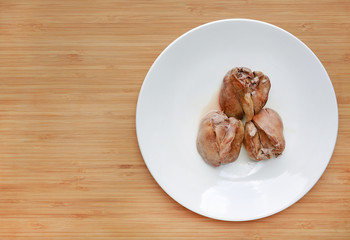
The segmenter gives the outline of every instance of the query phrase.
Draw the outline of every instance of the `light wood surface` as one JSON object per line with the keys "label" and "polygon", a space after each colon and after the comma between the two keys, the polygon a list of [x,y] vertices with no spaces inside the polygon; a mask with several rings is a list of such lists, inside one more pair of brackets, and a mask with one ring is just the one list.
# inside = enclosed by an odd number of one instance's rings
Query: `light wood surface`
{"label": "light wood surface", "polygon": [[[163,1],[23,0],[0,0],[0,239],[230,239],[350,239],[350,1],[306,1],[302,0],[288,1],[269,0],[259,1]],[[335,89],[339,107],[339,134],[334,154],[326,171],[314,188],[301,200],[286,210],[270,217],[250,222],[227,222],[210,219],[191,212],[172,200],[155,182],[146,167],[139,150],[135,130],[135,113],[138,94],[144,78],[151,64],[166,46],[183,33],[203,23],[224,18],[251,18],[268,22],[280,26],[298,37],[312,49],[327,69]]]}

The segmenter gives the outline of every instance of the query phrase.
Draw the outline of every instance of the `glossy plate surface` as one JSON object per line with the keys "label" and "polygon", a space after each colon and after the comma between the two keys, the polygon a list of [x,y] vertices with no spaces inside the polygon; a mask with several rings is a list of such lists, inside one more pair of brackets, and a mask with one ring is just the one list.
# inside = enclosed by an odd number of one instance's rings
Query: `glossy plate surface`
{"label": "glossy plate surface", "polygon": [[[231,19],[213,22],[197,27],[178,38],[163,51],[151,67],[145,79],[139,95],[136,116],[136,128],[140,149],[147,167],[157,182],[172,198],[185,207],[199,214],[216,219],[235,221],[253,220],[274,214],[292,205],[308,192],[318,180],[328,165],[335,145],[338,128],[338,112],[336,99],[333,87],[326,71],[321,63],[312,51],[298,39],[284,30],[273,25],[258,21],[245,19]],[[264,72],[271,79],[271,90],[266,106],[276,110],[282,117],[287,148],[279,158],[258,162],[250,160],[243,146],[238,160],[233,163],[214,168],[206,164],[201,158],[196,149],[196,138],[200,119],[216,98],[223,78],[227,71],[236,66],[244,66]]]}

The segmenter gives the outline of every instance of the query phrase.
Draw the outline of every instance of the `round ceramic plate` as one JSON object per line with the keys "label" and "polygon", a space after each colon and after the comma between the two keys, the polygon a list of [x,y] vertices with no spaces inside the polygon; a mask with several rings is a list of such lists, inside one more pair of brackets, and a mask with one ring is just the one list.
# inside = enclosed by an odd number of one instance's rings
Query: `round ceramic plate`
{"label": "round ceramic plate", "polygon": [[[270,24],[254,20],[240,19],[228,19],[209,23],[198,27],[182,35],[167,47],[156,60],[150,69],[143,83],[139,96],[136,115],[136,126],[138,141],[145,163],[154,178],[167,194],[183,206],[199,214],[216,219],[235,221],[253,220],[274,214],[292,205],[307,193],[318,180],[328,165],[335,145],[338,128],[338,109],[334,90],[325,68],[311,50],[296,37],[282,29]],[[271,89],[266,107],[276,110],[283,120],[286,149],[280,157],[258,162],[250,160],[243,146],[237,161],[215,168],[205,163],[197,152],[196,145],[196,138],[200,120],[205,112],[216,106],[211,103],[217,101],[218,92],[224,76],[229,69],[242,66],[264,72],[271,79]]]}

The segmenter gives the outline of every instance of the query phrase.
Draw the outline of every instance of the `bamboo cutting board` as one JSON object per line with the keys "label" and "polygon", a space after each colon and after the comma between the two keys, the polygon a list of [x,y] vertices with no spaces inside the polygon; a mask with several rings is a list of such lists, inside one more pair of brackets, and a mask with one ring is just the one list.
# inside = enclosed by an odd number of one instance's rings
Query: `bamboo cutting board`
{"label": "bamboo cutting board", "polygon": [[[116,1],[110,0],[88,1],[0,0],[0,239],[224,239],[350,239],[350,14],[350,2],[346,0],[340,1],[281,1],[275,0],[253,1]],[[185,32],[203,23],[226,18],[251,18],[268,22],[280,26],[298,37],[312,49],[323,63],[331,78],[337,95],[339,110],[339,134],[334,154],[326,171],[314,188],[301,200],[289,208],[271,217],[249,222],[227,222],[210,219],[193,213],[172,200],[156,183],[146,168],[138,147],[135,129],[135,116],[137,97],[145,75],[155,59],[168,44]]]}

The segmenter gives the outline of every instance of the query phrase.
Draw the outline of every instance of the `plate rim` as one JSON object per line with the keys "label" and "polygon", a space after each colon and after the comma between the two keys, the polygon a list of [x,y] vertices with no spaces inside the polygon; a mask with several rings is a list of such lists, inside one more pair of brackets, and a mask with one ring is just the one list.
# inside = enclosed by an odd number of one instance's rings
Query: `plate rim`
{"label": "plate rim", "polygon": [[[136,109],[136,119],[135,123],[137,142],[144,162],[149,172],[153,178],[165,193],[176,202],[185,208],[199,215],[218,220],[235,222],[256,220],[268,217],[276,214],[292,206],[309,193],[312,188],[314,187],[326,170],[333,155],[338,137],[339,125],[339,113],[338,104],[333,84],[325,68],[322,63],[313,51],[302,41],[297,37],[289,32],[275,25],[260,20],[241,18],[229,18],[208,22],[200,25],[185,32],[174,40],[165,48],[162,51],[154,61],[146,74],[139,92]],[[283,32],[303,46],[312,55],[327,77],[330,86],[332,98],[334,99],[336,113],[336,129],[331,151],[320,174],[311,185],[308,190],[300,194],[289,203],[277,210],[256,217],[246,218],[222,218],[218,217],[191,209],[183,204],[174,196],[173,196],[165,189],[152,172],[150,167],[144,157],[144,151],[142,148],[139,136],[141,134],[139,129],[140,103],[144,94],[144,89],[150,74],[164,54],[174,45],[184,37],[199,29],[204,28],[210,25],[219,24],[223,22],[253,22],[271,27]]]}

